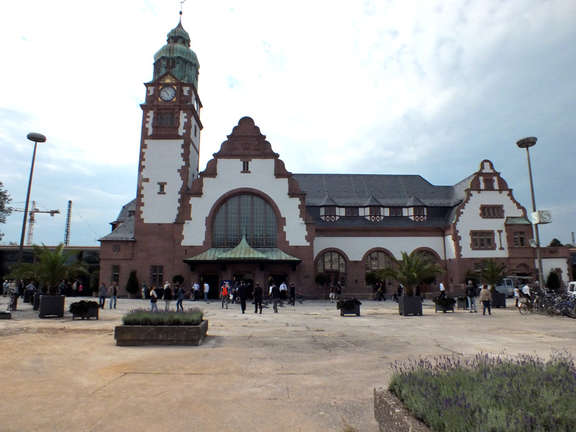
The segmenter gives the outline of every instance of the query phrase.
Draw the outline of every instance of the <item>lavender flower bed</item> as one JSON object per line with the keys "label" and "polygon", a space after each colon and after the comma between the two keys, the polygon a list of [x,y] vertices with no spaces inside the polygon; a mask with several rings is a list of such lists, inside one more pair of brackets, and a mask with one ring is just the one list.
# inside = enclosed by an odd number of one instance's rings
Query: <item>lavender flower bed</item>
{"label": "lavender flower bed", "polygon": [[528,354],[514,358],[479,354],[469,360],[447,356],[393,364],[394,374],[388,389],[396,395],[413,414],[435,431],[458,432],[489,431],[494,432],[559,431],[576,431],[576,369],[573,358],[566,354],[555,354],[548,361]]}

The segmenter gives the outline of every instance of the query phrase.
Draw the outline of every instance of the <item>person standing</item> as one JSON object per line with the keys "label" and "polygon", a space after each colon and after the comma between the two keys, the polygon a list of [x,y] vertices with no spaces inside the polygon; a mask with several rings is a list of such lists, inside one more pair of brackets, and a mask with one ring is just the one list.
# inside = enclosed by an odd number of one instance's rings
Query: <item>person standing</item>
{"label": "person standing", "polygon": [[240,302],[242,314],[244,314],[246,309],[246,300],[248,295],[247,288],[247,287],[243,280],[239,285],[238,290],[238,296],[240,300]]}
{"label": "person standing", "polygon": [[280,301],[280,291],[278,287],[274,284],[272,284],[270,290],[273,303],[273,307],[274,313],[278,313],[278,304]]}
{"label": "person standing", "polygon": [[200,298],[200,286],[198,282],[194,282],[193,285],[193,294],[192,292],[193,297],[192,301],[198,301]]}
{"label": "person standing", "polygon": [[295,306],[296,290],[295,283],[293,282],[291,282],[289,288],[289,303],[293,306]]}
{"label": "person standing", "polygon": [[442,280],[441,282],[440,280],[439,287],[440,294],[439,297],[441,298],[445,297],[446,293],[445,291],[445,287]]}
{"label": "person standing", "polygon": [[483,306],[483,315],[487,314],[486,313],[486,310],[488,310],[488,314],[491,315],[491,306],[492,296],[486,284],[485,283],[482,287],[480,294],[480,301],[482,302]]}
{"label": "person standing", "polygon": [[469,312],[473,313],[477,312],[476,301],[476,289],[471,280],[468,280],[466,288],[466,296],[467,296]]}
{"label": "person standing", "polygon": [[141,297],[142,299],[146,299],[148,295],[147,288],[146,284],[144,283],[143,282],[141,289]]}
{"label": "person standing", "polygon": [[279,287],[280,293],[280,297],[282,301],[286,300],[288,297],[288,288],[284,280],[282,282]]}
{"label": "person standing", "polygon": [[178,285],[178,288],[176,294],[177,300],[176,305],[177,311],[179,311],[184,312],[183,304],[182,303],[185,297],[185,291],[182,285]]}
{"label": "person standing", "polygon": [[99,291],[99,305],[101,309],[104,309],[107,295],[107,288],[105,284],[103,282],[100,286]]}
{"label": "person standing", "polygon": [[169,311],[170,309],[170,305],[171,301],[173,298],[173,294],[172,289],[170,283],[166,282],[164,286],[163,298],[165,303],[165,311]]}
{"label": "person standing", "polygon": [[518,307],[519,303],[520,295],[520,289],[517,285],[516,287],[514,287],[513,293],[515,301],[515,307]]}
{"label": "person standing", "polygon": [[208,298],[210,287],[207,281],[205,281],[203,285],[203,287],[204,299],[206,303],[209,303],[209,299]]}
{"label": "person standing", "polygon": [[221,285],[220,295],[221,299],[221,307],[223,310],[225,306],[226,309],[228,309],[229,297],[229,286],[227,281],[223,281]]}
{"label": "person standing", "polygon": [[260,314],[262,314],[263,291],[263,290],[259,283],[256,283],[253,294],[255,307],[254,313],[258,313],[258,309]]}
{"label": "person standing", "polygon": [[522,295],[526,297],[527,301],[531,302],[532,301],[531,297],[530,286],[527,282],[522,288]]}
{"label": "person standing", "polygon": [[109,309],[113,309],[112,308],[116,309],[118,287],[116,282],[114,282],[111,287],[110,290],[110,298]]}
{"label": "person standing", "polygon": [[157,302],[158,298],[158,295],[156,291],[156,287],[154,286],[152,286],[152,287],[149,294],[150,300],[151,312],[158,312]]}

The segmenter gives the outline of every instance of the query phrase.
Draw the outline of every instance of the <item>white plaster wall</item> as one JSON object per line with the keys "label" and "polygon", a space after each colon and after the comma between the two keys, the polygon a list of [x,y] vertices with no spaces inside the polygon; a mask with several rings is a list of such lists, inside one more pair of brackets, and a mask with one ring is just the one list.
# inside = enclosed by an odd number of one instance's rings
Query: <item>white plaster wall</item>
{"label": "white plaster wall", "polygon": [[389,250],[396,258],[400,259],[402,252],[412,253],[416,248],[427,247],[433,250],[442,258],[444,257],[443,252],[443,238],[439,236],[437,237],[316,237],[314,240],[314,254],[315,258],[322,250],[329,248],[336,248],[342,250],[351,261],[360,261],[369,249],[380,247]]}
{"label": "white plaster wall", "polygon": [[275,202],[286,221],[285,229],[287,242],[292,246],[306,246],[310,244],[306,239],[306,226],[304,221],[300,216],[299,199],[288,197],[288,178],[274,178],[274,159],[255,159],[250,162],[250,173],[242,173],[242,161],[238,159],[218,159],[217,164],[217,170],[218,174],[216,178],[204,178],[203,196],[190,198],[191,214],[191,220],[185,222],[183,230],[183,238],[182,245],[189,246],[201,245],[204,241],[206,220],[210,211],[217,200],[226,193],[232,190],[240,188],[249,188],[256,189],[266,194]]}
{"label": "white plaster wall", "polygon": [[[178,170],[183,166],[182,149],[183,140],[158,140],[146,139],[145,143],[143,169],[142,178],[149,178],[148,182],[142,182],[143,205],[141,210],[144,223],[173,223],[177,215],[179,193],[182,183]],[[166,182],[165,194],[158,194],[158,182]]]}
{"label": "white plaster wall", "polygon": [[[564,283],[568,285],[569,279],[568,264],[566,259],[558,258],[542,258],[543,276],[544,283],[545,283],[551,270],[558,268],[562,269],[562,273],[561,277]],[[535,268],[538,268],[538,263],[535,259]]]}
{"label": "white plaster wall", "polygon": [[455,259],[456,257],[456,253],[455,246],[452,235],[448,235],[445,237],[446,255],[446,259]]}
{"label": "white plaster wall", "polygon": [[[522,217],[522,212],[516,206],[506,191],[484,191],[472,191],[470,199],[465,206],[456,226],[461,238],[460,243],[463,258],[500,258],[508,256],[508,248],[505,230],[505,217]],[[496,233],[494,237],[496,246],[496,250],[471,250],[470,230],[492,230]],[[480,205],[503,205],[504,211],[504,218],[491,219],[480,217]],[[502,244],[503,250],[499,250],[500,244],[498,230],[502,230]]]}

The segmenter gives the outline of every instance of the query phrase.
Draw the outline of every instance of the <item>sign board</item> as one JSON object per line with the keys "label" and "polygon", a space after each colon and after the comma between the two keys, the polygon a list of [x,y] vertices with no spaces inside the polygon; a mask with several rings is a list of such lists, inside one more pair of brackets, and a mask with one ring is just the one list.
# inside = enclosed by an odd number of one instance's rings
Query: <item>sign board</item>
{"label": "sign board", "polygon": [[532,212],[531,217],[533,225],[534,224],[547,224],[552,222],[552,217],[550,211],[544,210],[539,210],[541,211]]}

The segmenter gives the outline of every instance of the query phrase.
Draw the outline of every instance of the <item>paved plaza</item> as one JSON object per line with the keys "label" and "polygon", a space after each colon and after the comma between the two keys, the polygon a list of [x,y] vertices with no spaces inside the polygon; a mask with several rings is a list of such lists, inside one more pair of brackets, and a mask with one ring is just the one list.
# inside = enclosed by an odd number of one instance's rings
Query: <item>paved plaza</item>
{"label": "paved plaza", "polygon": [[[388,384],[391,362],[422,356],[453,354],[470,355],[478,352],[547,354],[564,349],[576,355],[576,320],[536,315],[524,317],[512,308],[495,310],[492,317],[460,311],[445,314],[433,312],[432,303],[426,303],[423,317],[400,317],[395,302],[363,301],[362,316],[340,317],[335,305],[324,301],[308,301],[295,307],[285,306],[275,315],[270,308],[256,316],[251,308],[243,316],[237,305],[223,311],[218,303],[186,302],[185,307],[200,306],[209,322],[208,338],[200,347],[116,347],[113,336],[114,326],[120,323],[122,314],[131,309],[148,306],[146,301],[120,299],[116,310],[103,309],[99,321],[73,321],[68,313],[64,319],[39,319],[29,304],[20,304],[12,320],[0,321],[0,376],[3,390],[0,406],[0,431],[139,431],[219,431],[281,432],[316,431],[344,431],[346,423],[359,431],[375,432],[378,428],[373,416],[373,388]],[[0,297],[0,307],[4,310],[8,298]]]}

